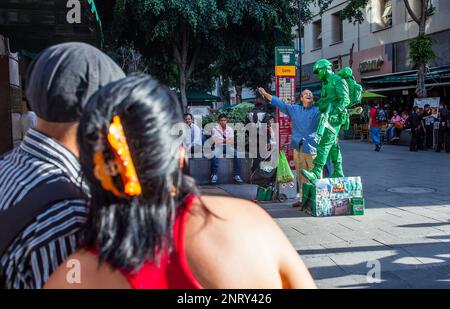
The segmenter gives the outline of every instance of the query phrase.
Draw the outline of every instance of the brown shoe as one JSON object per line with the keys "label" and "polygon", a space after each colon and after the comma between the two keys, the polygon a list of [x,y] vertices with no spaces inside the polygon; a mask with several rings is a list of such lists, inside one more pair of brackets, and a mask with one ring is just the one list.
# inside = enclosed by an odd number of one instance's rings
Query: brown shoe
{"label": "brown shoe", "polygon": [[299,201],[294,203],[293,202],[292,207],[297,208],[301,207],[302,205],[303,204]]}

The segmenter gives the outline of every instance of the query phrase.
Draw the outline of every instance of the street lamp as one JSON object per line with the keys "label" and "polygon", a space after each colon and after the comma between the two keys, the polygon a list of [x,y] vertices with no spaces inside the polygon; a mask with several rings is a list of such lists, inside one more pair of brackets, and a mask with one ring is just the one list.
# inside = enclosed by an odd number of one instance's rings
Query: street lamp
{"label": "street lamp", "polygon": [[302,89],[302,76],[301,72],[302,66],[302,55],[301,36],[301,8],[302,0],[298,0],[298,62],[298,78],[300,90],[301,93]]}

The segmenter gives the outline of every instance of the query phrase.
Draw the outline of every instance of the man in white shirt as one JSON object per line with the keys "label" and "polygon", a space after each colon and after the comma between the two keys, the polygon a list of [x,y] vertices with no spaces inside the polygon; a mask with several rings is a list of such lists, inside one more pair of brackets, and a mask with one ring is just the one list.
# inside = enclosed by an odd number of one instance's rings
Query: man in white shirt
{"label": "man in white shirt", "polygon": [[[202,147],[202,131],[193,121],[193,115],[187,112],[184,116],[184,121],[188,128],[184,137],[183,142],[183,146],[190,158],[195,157],[201,157]],[[199,154],[198,156],[195,154]]]}
{"label": "man in white shirt", "polygon": [[234,131],[231,127],[227,125],[227,116],[223,114],[218,117],[219,122],[217,126],[212,129],[212,137],[215,145],[213,158],[211,160],[211,183],[218,183],[218,173],[219,163],[218,158],[222,158],[226,156],[224,154],[228,155],[232,154],[234,159],[234,163],[233,178],[237,183],[242,183],[243,181],[240,176],[240,162],[237,156],[237,152],[234,146]]}

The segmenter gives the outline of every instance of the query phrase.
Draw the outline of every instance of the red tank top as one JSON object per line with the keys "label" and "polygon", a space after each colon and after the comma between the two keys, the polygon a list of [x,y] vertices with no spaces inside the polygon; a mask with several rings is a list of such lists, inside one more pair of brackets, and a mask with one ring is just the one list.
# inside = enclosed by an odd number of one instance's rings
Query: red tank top
{"label": "red tank top", "polygon": [[125,271],[120,271],[127,279],[133,289],[203,289],[197,281],[190,270],[185,252],[185,248],[184,237],[189,210],[197,197],[194,195],[188,195],[184,201],[184,206],[180,212],[176,216],[173,228],[173,248],[169,256],[166,251],[162,254],[159,266],[154,262],[146,261],[138,271],[132,273]]}

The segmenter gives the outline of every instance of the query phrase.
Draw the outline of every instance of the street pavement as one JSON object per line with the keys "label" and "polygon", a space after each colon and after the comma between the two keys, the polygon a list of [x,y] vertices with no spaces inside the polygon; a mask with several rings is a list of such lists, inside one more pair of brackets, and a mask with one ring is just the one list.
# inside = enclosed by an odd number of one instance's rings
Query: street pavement
{"label": "street pavement", "polygon": [[[410,152],[408,147],[398,146],[384,146],[379,153],[373,151],[374,146],[365,142],[353,141],[340,141],[344,160],[344,169],[346,176],[361,176],[366,204],[364,216],[312,217],[297,209],[290,207],[291,203],[262,203],[262,207],[268,211],[280,226],[301,256],[320,288],[450,288],[450,154],[430,151]],[[252,199],[256,193],[256,188],[251,185],[220,185],[213,187],[206,186],[202,188],[205,194],[216,194],[231,195]]]}

